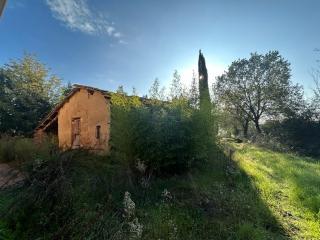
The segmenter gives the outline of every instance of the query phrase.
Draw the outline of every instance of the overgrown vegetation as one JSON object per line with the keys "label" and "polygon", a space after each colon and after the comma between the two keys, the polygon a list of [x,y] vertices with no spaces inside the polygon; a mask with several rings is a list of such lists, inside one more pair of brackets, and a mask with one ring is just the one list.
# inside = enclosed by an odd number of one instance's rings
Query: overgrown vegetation
{"label": "overgrown vegetation", "polygon": [[182,174],[152,179],[148,185],[142,183],[143,176],[136,175],[135,179],[128,179],[121,163],[105,157],[93,155],[87,152],[72,151],[64,153],[52,152],[48,157],[39,155],[31,161],[26,162],[24,168],[28,173],[27,179],[23,185],[19,187],[2,191],[0,195],[2,206],[1,216],[5,227],[12,232],[14,239],[28,239],[32,238],[45,239],[178,239],[244,239],[285,238],[282,228],[260,198],[256,188],[252,187],[251,181],[243,171],[220,152],[211,153],[210,158],[199,167]]}
{"label": "overgrown vegetation", "polygon": [[212,152],[209,159],[200,166],[180,175],[153,178],[148,185],[143,184],[144,176],[136,175],[134,179],[128,179],[125,170],[120,162],[86,152],[72,151],[63,153],[53,152],[43,155],[39,151],[37,157],[27,161],[23,169],[29,173],[27,179],[22,186],[5,190],[0,193],[2,227],[7,235],[11,233],[13,239],[137,239],[286,239],[319,239],[319,210],[320,206],[319,189],[319,165],[316,159],[298,157],[294,155],[278,153],[244,144],[232,144],[236,149],[233,162],[221,152]]}
{"label": "overgrown vegetation", "polygon": [[[181,173],[189,169],[193,166],[202,164],[209,159],[209,152],[213,152],[216,147],[217,122],[216,121],[215,110],[209,96],[208,81],[204,82],[202,86],[203,92],[199,90],[198,101],[194,101],[195,92],[198,88],[193,86],[189,92],[182,87],[179,74],[176,71],[173,76],[170,90],[168,95],[160,89],[160,85],[157,79],[150,90],[150,98],[141,98],[134,95],[128,97],[121,87],[117,92],[113,94],[111,100],[112,104],[111,111],[111,152],[112,158],[124,164],[127,170],[129,179],[139,164],[143,169],[143,174],[150,176],[152,174],[166,174]],[[200,52],[199,64],[201,63],[202,69],[198,72],[204,71],[206,75],[205,60]]]}
{"label": "overgrown vegetation", "polygon": [[[148,172],[161,173],[170,173],[181,172],[208,159],[209,151],[215,148],[215,144],[214,120],[208,115],[204,115],[199,109],[195,109],[190,106],[187,100],[182,98],[169,102],[164,103],[156,100],[141,100],[137,97],[128,97],[119,93],[113,95],[112,100],[113,104],[111,113],[112,119],[111,137],[112,153],[113,157],[121,162],[125,162],[129,168],[134,169],[137,164],[144,164]],[[142,101],[148,101],[143,103]]]}
{"label": "overgrown vegetation", "polygon": [[57,151],[57,139],[53,136],[49,136],[43,139],[43,144],[39,145],[35,144],[33,139],[21,137],[22,136],[13,137],[6,135],[0,136],[0,162],[8,163],[10,162],[16,166],[23,164],[26,162],[31,161],[36,158],[39,154],[43,156],[44,155],[48,156],[52,151]]}
{"label": "overgrown vegetation", "polygon": [[[181,83],[179,73],[175,71],[169,91],[165,91],[156,79],[151,89],[149,97],[138,97],[135,91],[130,97],[120,86],[117,92],[112,94],[110,156],[99,156],[83,150],[61,152],[56,146],[54,138],[48,137],[42,144],[36,145],[32,140],[18,135],[28,135],[40,115],[32,115],[31,108],[43,113],[41,109],[54,103],[56,98],[62,94],[67,94],[70,87],[54,91],[56,77],[47,78],[48,70],[30,56],[18,62],[13,62],[1,70],[2,83],[0,132],[9,134],[0,137],[0,161],[11,164],[24,173],[25,181],[15,186],[0,191],[0,236],[15,239],[217,239],[318,239],[320,226],[319,165],[317,160],[283,153],[291,151],[317,156],[319,152],[319,88],[315,88],[315,97],[311,104],[303,100],[301,89],[290,82],[289,64],[275,51],[265,55],[253,54],[249,60],[244,59],[234,62],[226,73],[219,78],[215,89],[217,101],[213,103],[209,98],[208,77],[203,55],[199,53],[199,88],[194,77],[189,91]],[[236,136],[274,150],[267,150],[250,145],[224,142],[216,135],[231,132]],[[26,114],[27,126],[9,121],[21,121],[21,114]],[[37,95],[29,102],[28,90]],[[230,159],[235,151],[235,160]],[[44,105],[38,98],[44,100]]]}

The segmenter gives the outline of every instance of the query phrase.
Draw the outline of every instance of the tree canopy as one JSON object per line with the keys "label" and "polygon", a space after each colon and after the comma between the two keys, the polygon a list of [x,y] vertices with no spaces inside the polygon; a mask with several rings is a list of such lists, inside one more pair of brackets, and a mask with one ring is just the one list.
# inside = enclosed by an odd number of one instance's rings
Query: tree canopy
{"label": "tree canopy", "polygon": [[15,134],[13,135],[21,134],[30,135],[33,131],[36,125],[47,112],[50,111],[51,107],[59,101],[62,91],[61,79],[55,75],[50,73],[50,69],[40,62],[34,55],[26,54],[22,59],[12,60],[7,64],[0,68],[0,133]]}
{"label": "tree canopy", "polygon": [[217,78],[214,90],[220,104],[227,110],[236,114],[246,120],[247,119],[254,122],[257,132],[261,134],[260,122],[262,118],[275,117],[288,112],[297,105],[302,96],[300,87],[291,83],[290,79],[290,64],[280,55],[278,51],[271,51],[265,54],[252,53],[249,59],[240,59],[233,62],[224,74]]}

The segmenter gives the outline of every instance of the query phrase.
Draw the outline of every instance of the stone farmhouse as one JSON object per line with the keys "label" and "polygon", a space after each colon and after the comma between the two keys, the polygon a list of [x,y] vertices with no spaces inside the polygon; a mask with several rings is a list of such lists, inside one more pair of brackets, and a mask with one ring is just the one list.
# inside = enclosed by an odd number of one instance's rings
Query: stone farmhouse
{"label": "stone farmhouse", "polygon": [[111,92],[83,85],[73,85],[73,89],[65,99],[54,108],[40,123],[35,130],[34,136],[36,141],[41,141],[45,135],[52,134],[57,135],[59,147],[64,150],[82,148],[93,150],[108,152],[109,150],[110,126]]}

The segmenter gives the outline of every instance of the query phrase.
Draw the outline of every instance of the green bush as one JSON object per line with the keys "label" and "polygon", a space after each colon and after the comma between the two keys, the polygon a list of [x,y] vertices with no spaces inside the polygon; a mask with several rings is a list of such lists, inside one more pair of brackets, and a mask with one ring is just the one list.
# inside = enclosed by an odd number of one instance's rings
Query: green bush
{"label": "green bush", "polygon": [[274,139],[277,139],[278,142],[292,151],[297,152],[301,154],[316,157],[320,156],[320,143],[319,139],[320,135],[320,122],[319,122],[299,116],[278,121],[269,121],[264,124],[263,128],[264,132],[270,136]]}
{"label": "green bush", "polygon": [[199,110],[191,107],[183,98],[172,102],[150,102],[143,105],[137,98],[135,102],[130,98],[120,94],[113,94],[111,130],[111,152],[116,159],[125,164],[129,172],[134,170],[137,164],[141,163],[145,164],[149,172],[163,173],[167,174],[172,173],[178,173],[188,169],[195,164],[208,159],[209,152],[213,150],[215,142],[214,118],[203,113]]}

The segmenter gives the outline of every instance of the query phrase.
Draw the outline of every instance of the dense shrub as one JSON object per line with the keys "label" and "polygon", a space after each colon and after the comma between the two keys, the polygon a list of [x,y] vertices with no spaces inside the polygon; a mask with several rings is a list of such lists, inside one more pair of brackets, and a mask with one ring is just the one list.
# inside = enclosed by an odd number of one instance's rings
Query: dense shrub
{"label": "dense shrub", "polygon": [[316,121],[311,120],[300,117],[296,117],[292,118],[288,118],[281,121],[268,121],[263,127],[265,133],[271,136],[275,139],[281,144],[285,147],[293,151],[303,154],[313,156],[320,156],[320,123]]}
{"label": "dense shrub", "polygon": [[185,99],[180,99],[170,102],[150,101],[142,103],[138,98],[132,97],[127,97],[121,94],[113,94],[111,133],[111,138],[112,154],[127,166],[130,172],[140,162],[146,165],[147,169],[152,172],[163,173],[177,173],[187,169],[194,164],[206,160],[210,151],[214,149],[215,126],[211,114],[206,114],[199,110],[191,107]]}
{"label": "dense shrub", "polygon": [[121,202],[126,188],[127,190],[126,178],[123,177],[122,170],[119,165],[113,164],[103,156],[97,156],[89,152],[76,150],[64,152],[56,151],[52,151],[43,155],[39,151],[34,158],[23,164],[23,170],[26,174],[26,179],[22,185],[16,187],[12,190],[8,189],[6,195],[11,197],[11,199],[2,211],[0,208],[0,218],[6,223],[6,227],[14,232],[15,239],[110,239],[119,231],[119,227],[123,220],[121,216]]}

